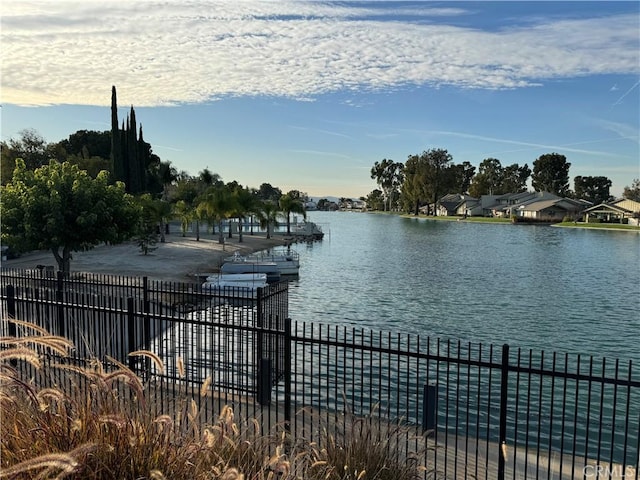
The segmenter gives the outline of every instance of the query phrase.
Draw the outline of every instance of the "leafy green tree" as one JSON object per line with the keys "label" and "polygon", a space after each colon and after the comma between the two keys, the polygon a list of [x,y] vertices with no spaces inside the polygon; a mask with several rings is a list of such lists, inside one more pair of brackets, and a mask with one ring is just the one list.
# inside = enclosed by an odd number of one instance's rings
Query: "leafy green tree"
{"label": "leafy green tree", "polygon": [[89,156],[88,152],[86,151],[78,155],[73,154],[66,157],[64,161],[67,161],[72,164],[78,165],[80,170],[85,170],[92,178],[96,178],[101,171],[109,170],[111,168],[111,164],[110,160],[97,156]]}
{"label": "leafy green tree", "polygon": [[104,170],[94,179],[75,165],[66,162],[61,164],[54,161],[33,171],[28,170],[24,162],[18,158],[12,181],[1,189],[0,213],[3,222],[2,243],[13,247],[20,251],[43,249],[51,250],[60,270],[65,274],[70,273],[71,252],[87,250],[103,242],[113,244],[121,242],[129,238],[135,233],[139,217],[139,209],[131,196],[126,193],[123,183],[109,184],[109,174]]}
{"label": "leafy green tree", "polygon": [[404,180],[402,185],[400,198],[403,209],[418,215],[420,206],[427,201],[428,195],[427,188],[427,172],[429,168],[425,154],[421,155],[410,155],[403,168]]}
{"label": "leafy green tree", "polygon": [[479,166],[477,175],[475,175],[470,185],[469,192],[471,196],[478,198],[483,195],[492,195],[502,193],[501,186],[502,188],[503,170],[500,160],[493,158],[487,158],[482,161]]}
{"label": "leafy green tree", "polygon": [[452,179],[452,189],[447,193],[457,193],[464,194],[468,192],[473,178],[475,174],[476,167],[466,160],[461,164],[457,164],[450,167],[453,178]]}
{"label": "leafy green tree", "polygon": [[370,172],[371,174],[371,178],[376,180],[377,185],[381,188],[387,206],[386,210],[391,210],[392,199],[399,196],[399,191],[404,179],[403,171],[405,166],[399,162],[395,162],[390,159],[384,159],[380,162],[376,161]]}
{"label": "leafy green tree", "polygon": [[156,203],[160,200],[154,200],[150,194],[144,194],[136,199],[140,208],[140,219],[137,234],[136,232],[135,240],[141,251],[145,255],[157,248],[156,245],[158,238],[158,223],[159,223]]}
{"label": "leafy green tree", "polygon": [[504,168],[499,192],[500,194],[525,192],[527,188],[526,184],[531,174],[531,170],[526,163],[522,167],[517,164],[513,164]]}
{"label": "leafy green tree", "polygon": [[270,200],[260,202],[256,211],[257,218],[261,228],[266,230],[266,237],[267,239],[271,238],[273,228],[277,226],[280,213],[280,211],[277,204]]}
{"label": "leafy green tree", "polygon": [[57,152],[54,144],[47,143],[41,135],[35,129],[25,129],[19,132],[21,138],[15,139],[11,138],[8,142],[1,142],[1,163],[0,168],[2,185],[5,185],[10,182],[18,158],[22,159],[27,169],[31,170],[47,164],[50,159],[57,158]]}
{"label": "leafy green tree", "polygon": [[290,219],[291,213],[297,213],[302,214],[306,220],[306,212],[304,206],[302,202],[299,198],[295,198],[293,192],[289,192],[282,196],[279,201],[279,205],[280,209],[283,213],[286,219],[287,231],[287,235],[291,235],[290,226]]}
{"label": "leafy green tree", "polygon": [[567,161],[565,156],[557,153],[542,154],[533,164],[532,185],[536,192],[550,192],[560,196],[566,196],[569,190],[569,169],[571,164]]}
{"label": "leafy green tree", "polygon": [[623,196],[626,199],[635,201],[640,202],[640,179],[634,179],[630,187],[626,186],[624,187]]}
{"label": "leafy green tree", "polygon": [[574,179],[574,192],[575,198],[588,201],[596,205],[607,202],[612,199],[610,191],[612,184],[611,180],[604,176],[576,176]]}
{"label": "leafy green tree", "polygon": [[146,193],[137,198],[142,210],[142,218],[143,232],[146,228],[146,225],[150,225],[154,233],[159,232],[161,244],[166,242],[165,233],[167,222],[171,220],[174,211],[172,205],[166,200],[155,198],[150,194]]}
{"label": "leafy green tree", "polygon": [[58,142],[58,146],[68,155],[74,155],[84,157],[100,157],[106,161],[110,161],[111,141],[111,131],[106,131],[78,130],[66,139]]}
{"label": "leafy green tree", "polygon": [[279,188],[275,187],[268,183],[262,183],[258,189],[256,194],[259,200],[264,201],[271,201],[277,203],[283,194]]}
{"label": "leafy green tree", "polygon": [[383,210],[384,206],[384,200],[383,196],[382,191],[378,189],[373,189],[365,199],[367,206],[368,210]]}
{"label": "leafy green tree", "polygon": [[[455,169],[452,164],[452,156],[444,149],[431,149],[422,153],[423,161],[425,166],[424,175],[425,185],[423,186],[426,199],[434,205],[438,202],[439,198],[449,190],[455,182]],[[432,214],[436,213],[434,208]]]}

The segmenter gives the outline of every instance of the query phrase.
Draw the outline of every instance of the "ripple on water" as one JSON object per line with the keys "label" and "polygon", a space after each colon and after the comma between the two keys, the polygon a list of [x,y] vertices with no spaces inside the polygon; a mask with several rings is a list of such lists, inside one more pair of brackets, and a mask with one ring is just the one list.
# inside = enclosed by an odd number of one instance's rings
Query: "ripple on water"
{"label": "ripple on water", "polygon": [[518,347],[626,358],[640,361],[640,316],[637,309],[640,290],[636,266],[640,265],[640,235],[612,232],[597,232],[549,227],[421,221],[383,215],[309,212],[310,220],[329,226],[330,234],[321,242],[299,249],[301,260],[300,277],[290,290],[290,315],[295,320],[353,325],[369,328],[495,344],[507,343]]}

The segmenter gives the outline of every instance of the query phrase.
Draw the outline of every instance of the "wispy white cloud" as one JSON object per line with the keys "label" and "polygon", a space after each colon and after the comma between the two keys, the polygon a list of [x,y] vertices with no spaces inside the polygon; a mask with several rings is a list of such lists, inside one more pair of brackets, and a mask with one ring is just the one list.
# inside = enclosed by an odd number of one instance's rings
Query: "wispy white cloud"
{"label": "wispy white cloud", "polygon": [[449,7],[412,9],[399,6],[393,21],[379,8],[309,2],[150,1],[137,2],[84,0],[4,2],[2,18],[2,102],[25,105],[62,104],[108,105],[111,85],[118,85],[121,104],[144,106],[207,102],[223,96],[280,96],[308,100],[326,92],[392,89],[412,85],[453,85],[463,88],[505,89],[539,85],[548,79],[607,73],[638,73],[637,15],[622,15],[575,20],[555,20],[497,31],[486,31],[443,24],[442,17],[465,15],[464,10]]}
{"label": "wispy white cloud", "polygon": [[632,126],[624,123],[611,121],[611,120],[598,119],[596,122],[600,127],[608,131],[614,132],[618,137],[618,139],[628,139],[640,144],[640,132],[637,127]]}
{"label": "wispy white cloud", "polygon": [[305,127],[294,125],[289,125],[289,128],[296,130],[303,131],[311,131],[309,132],[319,133],[330,136],[335,136],[349,139],[353,138],[341,132],[332,131],[321,129]]}
{"label": "wispy white cloud", "polygon": [[573,147],[592,143],[609,142],[621,139],[619,138],[594,140],[557,145],[545,144],[501,138],[466,133],[462,132],[446,131],[429,131],[428,134],[451,136],[476,140],[487,142],[516,145],[522,146],[528,148],[523,149],[502,151],[498,152],[490,152],[486,155],[491,155],[516,152],[530,149],[531,148],[537,148],[559,151],[577,153],[602,157],[618,157],[619,155],[611,152],[594,150],[587,150]]}
{"label": "wispy white cloud", "polygon": [[298,154],[311,155],[328,157],[332,157],[351,160],[353,159],[350,156],[343,154],[335,152],[304,149],[290,149],[287,151]]}

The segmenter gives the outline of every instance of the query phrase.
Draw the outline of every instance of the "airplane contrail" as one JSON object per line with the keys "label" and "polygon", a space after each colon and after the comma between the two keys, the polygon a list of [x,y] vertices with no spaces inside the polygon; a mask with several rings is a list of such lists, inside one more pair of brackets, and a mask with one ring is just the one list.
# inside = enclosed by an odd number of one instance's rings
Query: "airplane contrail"
{"label": "airplane contrail", "polygon": [[625,97],[635,89],[639,84],[640,86],[640,80],[638,80],[634,85],[617,100],[612,106],[619,105]]}

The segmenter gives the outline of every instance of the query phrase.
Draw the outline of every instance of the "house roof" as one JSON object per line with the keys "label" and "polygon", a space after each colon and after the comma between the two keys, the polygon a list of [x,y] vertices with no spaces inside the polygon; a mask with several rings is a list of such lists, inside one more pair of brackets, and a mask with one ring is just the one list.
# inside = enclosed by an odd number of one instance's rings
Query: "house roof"
{"label": "house roof", "polygon": [[570,210],[563,204],[565,199],[559,198],[561,199],[553,199],[538,201],[529,202],[525,204],[514,206],[512,207],[518,210],[537,212],[553,207],[556,208],[560,208],[564,210]]}
{"label": "house roof", "polygon": [[468,202],[474,205],[479,202],[479,200],[469,195],[463,194],[448,194],[440,198],[439,202],[440,206],[448,210],[455,210],[462,205],[467,202]]}
{"label": "house roof", "polygon": [[622,199],[609,203],[628,210],[632,212],[640,212],[640,202],[634,200],[628,199]]}
{"label": "house roof", "polygon": [[600,212],[613,211],[617,213],[629,214],[633,213],[632,211],[614,204],[602,203],[586,209],[585,208],[584,213]]}

